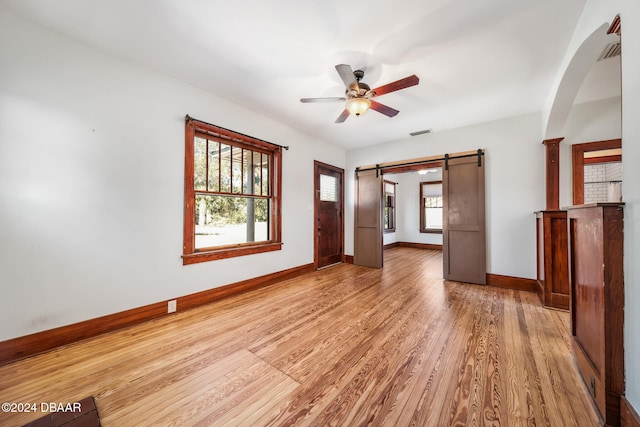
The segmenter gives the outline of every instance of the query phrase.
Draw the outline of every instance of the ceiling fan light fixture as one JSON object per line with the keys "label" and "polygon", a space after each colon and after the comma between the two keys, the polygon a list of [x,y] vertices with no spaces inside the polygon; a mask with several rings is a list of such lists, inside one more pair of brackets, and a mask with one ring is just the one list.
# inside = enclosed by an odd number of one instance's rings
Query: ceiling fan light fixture
{"label": "ceiling fan light fixture", "polygon": [[364,114],[371,106],[371,100],[364,98],[352,98],[347,101],[346,108],[350,113],[350,114],[358,116]]}

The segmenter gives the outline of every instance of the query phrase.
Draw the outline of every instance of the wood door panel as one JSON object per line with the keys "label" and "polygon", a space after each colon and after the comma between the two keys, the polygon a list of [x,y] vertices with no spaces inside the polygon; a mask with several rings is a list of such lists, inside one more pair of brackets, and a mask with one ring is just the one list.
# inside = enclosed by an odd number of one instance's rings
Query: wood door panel
{"label": "wood door panel", "polygon": [[378,268],[383,267],[382,208],[382,176],[375,171],[360,171],[356,173],[356,194],[354,242],[354,264],[357,265]]}
{"label": "wood door panel", "polygon": [[[344,243],[343,202],[343,170],[339,168],[316,161],[314,166],[315,174],[315,204],[314,244],[315,248],[314,262],[317,268],[321,268],[330,265],[342,262],[344,254],[343,249]],[[323,188],[324,184],[329,188]]]}
{"label": "wood door panel", "polygon": [[545,306],[564,310],[568,310],[570,305],[570,288],[569,273],[567,211],[558,210],[536,211],[536,222],[537,234],[536,238],[537,252],[537,279],[543,302]]}
{"label": "wood door panel", "polygon": [[374,180],[370,183],[364,180],[371,181],[370,177],[359,178],[358,193],[358,225],[361,227],[379,227],[381,216],[379,209],[381,206],[380,197],[381,199],[381,189],[377,182],[381,179]]}
{"label": "wood door panel", "polygon": [[571,305],[571,327],[573,338],[573,350],[578,369],[607,426],[620,426],[620,397],[625,393],[624,370],[624,288],[623,265],[623,220],[622,203],[595,203],[570,207],[567,212],[570,261]]}
{"label": "wood door panel", "polygon": [[474,156],[449,159],[446,163],[443,172],[443,271],[445,279],[480,284],[486,284],[486,245],[485,222],[484,181],[484,163],[482,156]]}
{"label": "wood door panel", "polygon": [[[334,258],[340,255],[340,248],[341,244],[338,233],[332,232],[332,230],[337,230],[340,226],[340,218],[339,213],[335,210],[321,210],[319,214],[319,227],[318,231],[320,235],[318,242],[318,249],[320,257],[323,258],[329,257]],[[338,259],[333,262],[339,262],[339,257]]]}
{"label": "wood door panel", "polygon": [[450,253],[455,253],[455,263],[449,257],[449,274],[455,276],[458,281],[472,282],[477,276],[477,270],[485,270],[484,259],[478,252],[476,248],[481,244],[479,232],[475,231],[453,230],[448,233],[448,243]]}
{"label": "wood door panel", "polygon": [[[455,168],[455,173],[449,174],[448,211],[448,220],[449,226],[465,227],[466,226],[475,225],[477,221],[479,201],[480,194],[476,191],[477,184],[475,182],[477,178],[478,170],[477,161],[471,163],[467,163],[454,165],[450,165]],[[476,232],[478,228],[476,224]]]}
{"label": "wood door panel", "polygon": [[558,296],[566,296],[567,304],[570,287],[569,281],[567,276],[568,268],[568,258],[567,253],[568,244],[566,218],[566,212],[561,217],[550,222],[550,228],[551,252],[550,252],[552,268],[551,273],[552,284],[551,289],[552,294],[558,294]]}
{"label": "wood door panel", "polygon": [[[602,258],[602,242],[597,239],[590,240],[588,244],[583,244],[580,236],[595,235],[602,226],[602,221],[595,219],[591,221],[573,221],[572,236],[574,259],[573,281],[574,285],[574,296],[576,303],[584,313],[601,313],[604,308],[604,290],[601,285],[603,278],[603,264],[597,260]],[[585,315],[577,317],[575,324],[575,337],[590,356],[591,361],[599,373],[603,372],[604,356],[602,350],[605,346],[600,337],[604,336],[604,325],[602,317]]]}
{"label": "wood door panel", "polygon": [[[380,237],[380,228],[376,227],[359,227],[358,234],[357,257],[354,257],[354,265],[362,265],[373,267],[382,267],[378,261],[380,259],[379,246],[374,243],[370,245],[370,242],[376,242]],[[365,263],[371,264],[367,265]]]}

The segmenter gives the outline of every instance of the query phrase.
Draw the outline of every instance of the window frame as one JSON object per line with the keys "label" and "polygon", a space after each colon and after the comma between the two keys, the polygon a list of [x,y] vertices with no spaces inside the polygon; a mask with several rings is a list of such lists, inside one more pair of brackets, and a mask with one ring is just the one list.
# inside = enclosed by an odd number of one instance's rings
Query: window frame
{"label": "window frame", "polygon": [[[282,160],[282,147],[259,139],[187,117],[185,124],[185,174],[183,246],[182,260],[185,265],[259,253],[281,250],[282,246],[281,229]],[[195,178],[194,173],[195,164],[194,153],[194,142],[197,135],[219,140],[231,146],[261,151],[270,153],[271,161],[269,167],[270,172],[269,187],[269,198],[271,205],[269,220],[270,237],[267,241],[241,243],[210,248],[195,249],[195,216],[197,207],[195,203],[197,192],[194,187]],[[242,197],[243,193],[236,196]]]}
{"label": "window frame", "polygon": [[[442,190],[442,185],[443,181],[423,181],[419,183],[420,203],[419,201],[420,211],[420,233],[443,234],[443,229],[429,228],[426,227],[426,208],[424,205],[424,201],[425,197],[434,197],[433,195],[427,196],[423,195],[423,185],[440,185]],[[439,195],[442,197],[442,194]]]}
{"label": "window frame", "polygon": [[[391,233],[396,231],[396,207],[397,187],[397,183],[387,180],[383,180],[383,219],[383,233]],[[384,210],[390,208],[391,212],[390,216],[392,224],[392,227],[386,229],[384,222],[385,214]],[[386,185],[388,184],[393,185],[394,191],[392,195],[386,191]],[[391,201],[387,207],[387,200]]]}

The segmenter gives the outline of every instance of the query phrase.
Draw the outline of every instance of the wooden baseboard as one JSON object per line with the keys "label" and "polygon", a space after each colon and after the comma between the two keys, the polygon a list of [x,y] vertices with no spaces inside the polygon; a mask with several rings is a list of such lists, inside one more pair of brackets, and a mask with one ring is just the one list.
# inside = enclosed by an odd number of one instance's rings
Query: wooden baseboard
{"label": "wooden baseboard", "polygon": [[536,293],[537,293],[541,303],[544,305],[544,285],[540,280],[536,280]]}
{"label": "wooden baseboard", "polygon": [[537,293],[538,289],[538,285],[536,280],[524,278],[509,276],[487,273],[486,278],[487,285],[497,287]]}
{"label": "wooden baseboard", "polygon": [[[168,300],[152,304],[60,327],[0,342],[0,365],[5,364],[41,353],[59,347],[164,316],[168,315],[167,310]],[[178,312],[218,300],[225,297],[270,285],[306,274],[315,270],[313,263],[289,269],[184,296],[175,298]]]}
{"label": "wooden baseboard", "polygon": [[640,427],[640,416],[638,413],[628,401],[624,395],[621,398],[620,410],[621,420],[621,427]]}
{"label": "wooden baseboard", "polygon": [[345,255],[345,263],[352,264],[354,263],[354,256],[352,255]]}
{"label": "wooden baseboard", "polygon": [[433,250],[437,250],[442,251],[442,245],[436,244],[415,243],[411,242],[395,242],[384,246],[384,250],[389,249],[397,247],[408,247],[413,248]]}

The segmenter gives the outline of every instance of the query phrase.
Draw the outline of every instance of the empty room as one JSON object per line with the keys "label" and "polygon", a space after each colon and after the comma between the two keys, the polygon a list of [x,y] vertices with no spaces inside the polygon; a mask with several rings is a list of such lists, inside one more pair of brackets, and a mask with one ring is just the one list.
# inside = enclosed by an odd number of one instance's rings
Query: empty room
{"label": "empty room", "polygon": [[640,156],[640,0],[495,0],[361,1],[90,1],[0,0],[0,426],[285,426],[640,426],[640,263],[640,170],[633,164]]}

